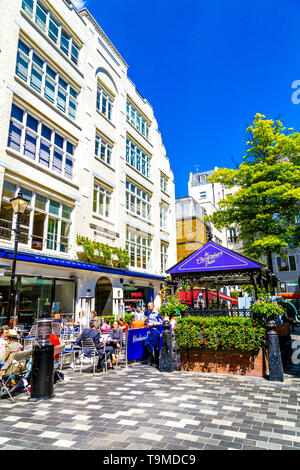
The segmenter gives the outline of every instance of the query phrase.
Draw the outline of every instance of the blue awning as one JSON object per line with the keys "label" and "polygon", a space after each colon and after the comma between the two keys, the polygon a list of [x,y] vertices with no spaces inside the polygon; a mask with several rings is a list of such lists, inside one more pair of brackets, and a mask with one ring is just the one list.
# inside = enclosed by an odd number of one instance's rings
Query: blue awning
{"label": "blue awning", "polygon": [[[125,269],[112,267],[74,260],[67,259],[47,256],[43,255],[23,252],[17,252],[17,261],[24,261],[34,263],[45,264],[55,266],[63,267],[71,269],[80,269],[99,272],[109,274],[114,274],[120,276],[127,276],[145,278],[157,280],[164,281],[164,277],[132,271]],[[9,259],[13,259],[13,251],[5,249],[0,249],[0,258]]]}

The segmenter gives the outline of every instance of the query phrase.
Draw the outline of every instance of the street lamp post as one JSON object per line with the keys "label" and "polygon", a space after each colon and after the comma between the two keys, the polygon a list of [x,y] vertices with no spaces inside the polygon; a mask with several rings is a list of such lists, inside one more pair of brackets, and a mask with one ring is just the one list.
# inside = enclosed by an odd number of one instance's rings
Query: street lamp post
{"label": "street lamp post", "polygon": [[12,267],[9,293],[7,313],[7,324],[9,325],[12,309],[14,302],[14,284],[15,278],[16,264],[18,245],[20,230],[20,223],[21,215],[24,214],[26,209],[28,205],[28,200],[24,199],[20,189],[18,195],[14,198],[10,200],[11,206],[12,204],[13,211],[16,216],[16,228],[12,229],[15,233],[14,244],[14,251]]}

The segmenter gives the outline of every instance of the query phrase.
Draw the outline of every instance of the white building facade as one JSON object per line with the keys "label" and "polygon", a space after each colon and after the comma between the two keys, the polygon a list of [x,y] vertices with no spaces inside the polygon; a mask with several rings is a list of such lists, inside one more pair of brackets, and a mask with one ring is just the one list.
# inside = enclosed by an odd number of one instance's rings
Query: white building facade
{"label": "white building facade", "polygon": [[[12,261],[15,220],[9,200],[21,191],[30,204],[22,220],[17,264],[16,305],[21,323],[28,324],[36,317],[56,313],[71,315],[76,321],[89,296],[89,307],[96,310],[99,315],[111,313],[116,315],[124,311],[124,303],[153,300],[159,306],[161,284],[166,269],[176,263],[176,235],[174,178],[151,105],[139,93],[127,75],[128,66],[96,21],[85,8],[79,12],[68,0],[2,0],[1,5],[0,32],[1,56],[0,118],[1,122],[0,157],[0,185],[1,203],[0,226],[0,262]],[[127,249],[130,261],[127,267],[105,266],[78,260],[80,248],[77,242],[78,235],[115,248]],[[0,317],[5,320],[10,271],[5,271],[0,278]]]}

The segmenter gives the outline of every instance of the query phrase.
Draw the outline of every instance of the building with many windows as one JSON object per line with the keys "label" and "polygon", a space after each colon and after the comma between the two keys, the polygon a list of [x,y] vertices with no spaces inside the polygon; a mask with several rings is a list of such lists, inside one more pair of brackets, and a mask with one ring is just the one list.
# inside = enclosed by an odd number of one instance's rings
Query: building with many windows
{"label": "building with many windows", "polygon": [[[78,10],[67,0],[3,0],[1,4],[0,33],[1,59],[0,119],[1,123],[0,156],[0,187],[1,203],[0,226],[0,262],[12,261],[15,220],[10,202],[20,189],[29,202],[26,214],[22,217],[16,280],[19,322],[30,325],[34,317],[54,313],[76,316],[84,309],[85,297],[91,296],[91,306],[100,314],[121,312],[125,305],[137,301],[160,303],[159,293],[165,270],[176,262],[176,235],[174,179],[151,104],[143,98],[127,75],[128,65],[87,9]],[[130,260],[128,267],[121,267],[110,262],[110,267],[79,259],[78,235],[117,248],[127,249]],[[0,317],[5,320],[10,276],[9,269],[0,278]]]}
{"label": "building with many windows", "polygon": [[[188,193],[205,211],[205,215],[212,215],[217,210],[219,210],[219,201],[236,191],[236,188],[227,189],[219,183],[211,183],[206,179],[219,169],[216,166],[214,169],[202,172],[191,172],[190,175],[188,185]],[[216,227],[212,226],[212,236],[214,241],[232,250],[237,251],[241,250],[242,246],[242,242],[239,238],[236,228],[232,228],[231,230],[224,229],[220,231]]]}

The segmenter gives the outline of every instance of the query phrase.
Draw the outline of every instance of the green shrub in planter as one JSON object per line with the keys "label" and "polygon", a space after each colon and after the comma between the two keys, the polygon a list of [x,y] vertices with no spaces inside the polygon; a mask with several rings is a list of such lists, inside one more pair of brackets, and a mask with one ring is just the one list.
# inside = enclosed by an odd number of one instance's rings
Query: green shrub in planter
{"label": "green shrub in planter", "polygon": [[[103,317],[106,322],[108,323],[110,321],[112,325],[115,320],[115,319],[114,315],[104,315]],[[125,319],[127,321],[125,322],[129,324],[134,317],[134,314],[125,314]],[[99,318],[100,320],[100,317]]]}
{"label": "green shrub in planter", "polygon": [[170,318],[174,316],[179,316],[186,310],[187,306],[186,304],[180,303],[180,302],[177,296],[175,296],[169,295],[171,296],[167,296],[165,300],[163,306],[162,304],[159,311],[161,316],[165,315],[169,317]]}
{"label": "green shrub in planter", "polygon": [[270,300],[267,298],[262,298],[257,301],[251,306],[251,312],[254,318],[259,321],[267,320],[269,318],[274,318],[279,315],[283,315],[285,312],[284,308],[275,301]]}
{"label": "green shrub in planter", "polygon": [[217,350],[231,350],[254,351],[258,351],[262,344],[266,331],[264,327],[250,318],[238,317],[187,317],[179,319],[175,332],[177,344],[180,349],[203,348],[207,348]]}

